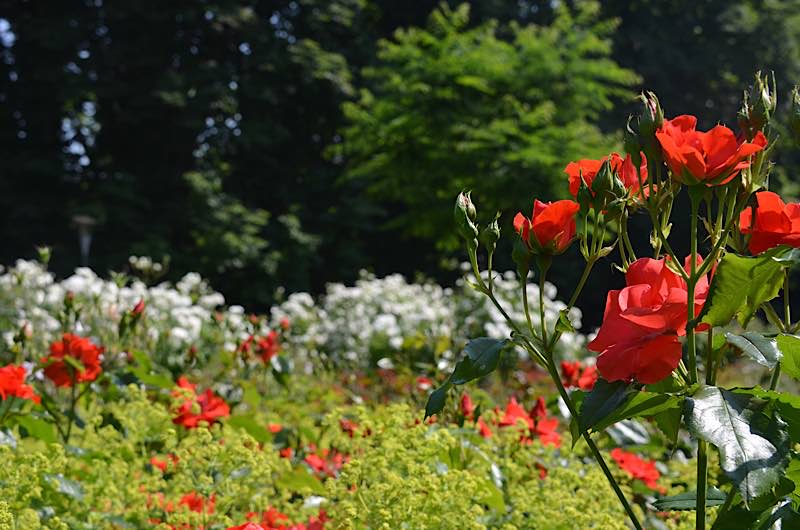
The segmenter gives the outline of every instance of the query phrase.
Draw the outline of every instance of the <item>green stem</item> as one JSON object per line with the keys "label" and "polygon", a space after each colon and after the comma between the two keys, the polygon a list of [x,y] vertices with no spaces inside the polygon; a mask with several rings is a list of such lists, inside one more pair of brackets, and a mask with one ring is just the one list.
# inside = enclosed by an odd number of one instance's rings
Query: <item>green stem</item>
{"label": "green stem", "polygon": [[707,480],[707,441],[700,439],[698,442],[697,468],[696,526],[696,530],[700,530],[705,528],[706,519],[705,515],[706,511]]}
{"label": "green stem", "polygon": [[527,289],[527,279],[521,279],[521,287],[523,303],[524,311],[528,327],[530,332],[532,336],[537,336],[533,326],[529,308],[529,305]]}
{"label": "green stem", "polygon": [[[695,324],[695,289],[698,278],[697,269],[698,214],[700,198],[693,190],[689,190],[691,206],[690,221],[690,272],[687,284],[687,324],[686,328],[689,369],[689,374],[693,383],[699,381],[697,363]],[[698,440],[697,471],[696,518],[696,530],[705,530],[705,524],[707,479],[707,446],[705,440]]]}
{"label": "green stem", "polygon": [[53,419],[53,422],[62,440],[66,440],[67,436],[63,429],[58,415],[48,406],[46,401],[43,396],[40,403],[44,409],[48,412]]}
{"label": "green stem", "polygon": [[761,305],[761,309],[763,310],[765,315],[770,323],[783,333],[787,331],[782,321],[770,304],[771,303],[766,302]]}
{"label": "green stem", "polygon": [[[642,530],[642,527],[637,518],[632,508],[611,472],[598,448],[587,431],[581,428],[580,431],[582,436],[588,445],[593,456],[601,468],[609,483],[623,506],[635,529]],[[578,414],[573,402],[562,383],[559,375],[551,356],[548,367],[551,377],[555,383],[561,396],[572,416],[577,421]]]}
{"label": "green stem", "polygon": [[716,515],[716,520],[718,521],[722,515],[728,511],[732,505],[737,491],[736,486],[732,485],[726,497],[724,504],[720,508]]}
{"label": "green stem", "polygon": [[[784,316],[783,325],[784,331],[791,328],[791,314],[789,288],[789,274],[788,269],[784,271],[783,299],[784,309]],[[773,371],[770,383],[770,390],[775,390],[778,386],[781,374],[781,363],[777,362]]]}
{"label": "green stem", "polygon": [[709,326],[707,333],[707,362],[708,366],[706,368],[706,384],[710,385],[714,385],[717,366],[715,353],[713,349],[713,327]]}
{"label": "green stem", "polygon": [[547,327],[545,317],[544,294],[545,284],[546,268],[542,268],[540,273],[539,288],[539,302],[540,324],[542,342],[547,345]]}

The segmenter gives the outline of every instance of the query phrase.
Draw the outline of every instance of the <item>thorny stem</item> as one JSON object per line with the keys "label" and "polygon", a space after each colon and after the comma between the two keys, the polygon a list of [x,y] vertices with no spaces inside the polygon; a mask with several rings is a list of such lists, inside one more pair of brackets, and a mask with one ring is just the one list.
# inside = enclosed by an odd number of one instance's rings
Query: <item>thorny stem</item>
{"label": "thorny stem", "polygon": [[547,344],[547,327],[545,317],[544,296],[546,269],[542,268],[540,272],[539,289],[539,302],[540,324],[541,334],[543,344]]}

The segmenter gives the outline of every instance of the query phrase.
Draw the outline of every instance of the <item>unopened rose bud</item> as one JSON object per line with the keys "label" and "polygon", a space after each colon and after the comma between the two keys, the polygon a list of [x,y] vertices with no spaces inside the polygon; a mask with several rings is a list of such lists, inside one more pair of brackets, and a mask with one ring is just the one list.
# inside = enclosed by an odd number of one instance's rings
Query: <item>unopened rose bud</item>
{"label": "unopened rose bud", "polygon": [[480,233],[479,239],[480,241],[489,253],[493,253],[496,247],[496,244],[500,237],[500,230],[498,222],[499,215],[499,211],[494,220],[489,223]]}
{"label": "unopened rose bud", "polygon": [[640,94],[639,99],[642,104],[642,109],[639,118],[639,132],[642,137],[648,138],[654,136],[656,131],[663,125],[664,119],[664,113],[657,97],[654,92],[649,92]]}
{"label": "unopened rose bud", "polygon": [[144,299],[140,299],[140,301],[135,305],[131,311],[131,316],[133,317],[137,317],[139,316],[143,313],[145,308],[145,304]]}
{"label": "unopened rose bud", "polygon": [[477,215],[476,209],[470,198],[470,192],[463,192],[458,195],[455,205],[454,212],[454,220],[461,236],[463,238],[469,242],[475,239],[478,235],[478,231],[475,222]]}
{"label": "unopened rose bud", "polygon": [[280,327],[284,330],[288,330],[290,326],[290,322],[288,318],[285,317],[280,319],[279,323]]}
{"label": "unopened rose bud", "polygon": [[743,95],[743,104],[737,115],[739,125],[747,140],[752,140],[759,131],[763,131],[767,125],[777,106],[777,97],[774,74],[771,79],[766,75],[762,76],[760,71],[755,74],[755,80],[749,91],[745,91]]}
{"label": "unopened rose bud", "polygon": [[638,134],[633,125],[634,117],[629,115],[624,133],[624,146],[626,151],[631,157],[632,162],[635,168],[641,166],[642,158],[641,153],[643,148]]}

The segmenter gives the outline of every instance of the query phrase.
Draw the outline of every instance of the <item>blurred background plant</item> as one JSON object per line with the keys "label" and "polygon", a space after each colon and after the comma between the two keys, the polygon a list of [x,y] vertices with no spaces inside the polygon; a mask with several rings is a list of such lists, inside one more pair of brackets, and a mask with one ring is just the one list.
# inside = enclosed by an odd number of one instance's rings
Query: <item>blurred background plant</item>
{"label": "blurred background plant", "polygon": [[[441,219],[453,193],[470,186],[485,207],[509,212],[528,207],[523,197],[559,195],[562,166],[577,156],[600,156],[621,142],[605,131],[620,130],[635,93],[643,86],[658,93],[664,107],[698,115],[704,128],[721,115],[733,126],[741,92],[755,70],[774,71],[779,84],[779,105],[788,105],[790,85],[800,78],[800,0],[615,1],[418,2],[408,5],[386,0],[203,1],[152,9],[143,2],[44,3],[7,0],[0,11],[0,229],[3,233],[2,264],[35,255],[35,244],[53,246],[52,271],[62,278],[82,263],[77,229],[89,232],[89,265],[96,271],[121,270],[130,254],[171,258],[165,278],[174,282],[190,271],[198,271],[227,296],[251,310],[265,311],[284,292],[322,293],[329,282],[353,283],[364,267],[381,277],[397,271],[411,277],[418,272],[450,286],[458,275],[458,261],[441,259],[441,250],[452,246],[449,219]],[[782,147],[791,135],[783,134],[778,147],[780,179],[790,196],[798,193],[790,182],[799,162]],[[586,294],[579,302],[588,324],[597,325],[603,300]],[[599,267],[593,280],[601,292],[622,280],[610,267]],[[572,283],[574,270],[553,271],[555,285]],[[508,230],[508,215],[499,222]]]}

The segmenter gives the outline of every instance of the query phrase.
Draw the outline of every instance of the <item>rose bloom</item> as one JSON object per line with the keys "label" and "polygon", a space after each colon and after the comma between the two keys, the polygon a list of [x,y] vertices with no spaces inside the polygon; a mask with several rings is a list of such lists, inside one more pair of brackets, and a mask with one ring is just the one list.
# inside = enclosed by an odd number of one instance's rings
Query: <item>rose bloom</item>
{"label": "rose bloom", "polygon": [[40,403],[40,397],[36,395],[33,388],[25,383],[26,371],[23,366],[9,365],[0,368],[0,399],[4,400],[13,397]]}
{"label": "rose bloom", "polygon": [[256,350],[263,362],[268,363],[280,350],[280,345],[278,339],[278,334],[274,329],[265,336],[258,339],[256,345]]}
{"label": "rose bloom", "polygon": [[[44,374],[59,387],[69,387],[76,383],[95,381],[102,371],[100,356],[105,349],[97,346],[88,339],[66,333],[61,340],[53,342],[50,346],[50,355],[40,360],[45,364]],[[79,362],[83,366],[82,370],[77,370],[65,361],[66,356]]]}
{"label": "rose bloom", "polygon": [[[592,184],[603,163],[609,158],[604,157],[598,160],[584,159],[569,163],[564,170],[569,180],[569,190],[572,196],[577,198],[582,178],[587,187],[591,189]],[[612,170],[618,177],[630,194],[635,197],[639,192],[640,188],[639,176],[629,154],[624,159],[617,153],[612,153],[610,162]],[[646,159],[642,153],[642,161],[640,167],[641,183],[646,183],[648,174]]]}
{"label": "rose bloom", "polygon": [[[646,384],[656,383],[669,375],[678,365],[681,358],[681,343],[678,337],[686,334],[688,293],[686,284],[680,275],[669,269],[665,259],[640,258],[631,264],[626,275],[626,288],[608,292],[603,322],[595,339],[587,345],[590,350],[601,353],[597,359],[597,370],[608,381],[636,381]],[[708,292],[708,279],[704,277],[698,280],[695,291],[695,315],[701,310]]]}
{"label": "rose bloom", "polygon": [[753,214],[753,209],[749,207],[742,211],[739,222],[740,230],[743,234],[750,234],[749,247],[751,253],[755,255],[780,245],[788,245],[796,248],[800,247],[800,203],[785,204],[777,193],[766,191],[756,193],[756,199],[755,218]]}
{"label": "rose bloom", "polygon": [[610,456],[614,459],[621,469],[625,470],[632,478],[640,480],[648,487],[652,489],[660,489],[656,481],[660,478],[660,474],[656,467],[654,462],[650,460],[645,460],[641,458],[636,454],[627,452],[619,448],[615,448],[610,452]]}
{"label": "rose bloom", "polygon": [[230,412],[228,404],[210,389],[201,394],[196,394],[196,386],[190,383],[184,376],[180,376],[177,384],[179,388],[172,392],[174,398],[183,398],[183,401],[176,411],[177,414],[172,423],[182,425],[187,428],[196,428],[202,421],[210,424],[220,418],[229,416]]}
{"label": "rose bloom", "polygon": [[521,212],[516,215],[513,222],[514,227],[528,247],[538,252],[542,251],[550,254],[560,254],[566,250],[575,236],[576,228],[575,216],[581,207],[576,202],[569,200],[564,200],[546,203],[535,199],[531,219],[524,216]]}
{"label": "rose bloom", "polygon": [[670,120],[666,120],[656,133],[656,137],[661,146],[664,158],[675,179],[687,184],[705,183],[709,185],[718,185],[727,183],[743,169],[748,168],[750,164],[749,157],[765,148],[768,140],[760,130],[751,142],[740,142],[732,130],[719,124],[707,132],[696,131],[697,118],[690,115],[682,115]]}

